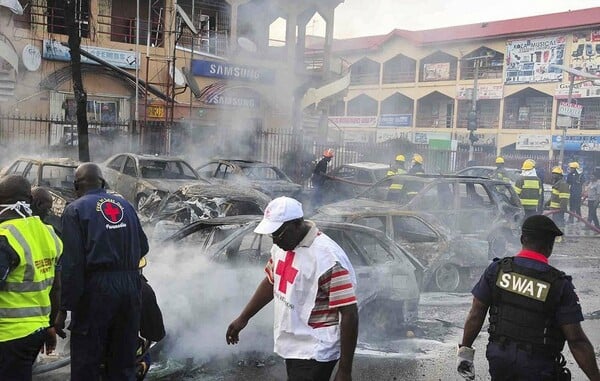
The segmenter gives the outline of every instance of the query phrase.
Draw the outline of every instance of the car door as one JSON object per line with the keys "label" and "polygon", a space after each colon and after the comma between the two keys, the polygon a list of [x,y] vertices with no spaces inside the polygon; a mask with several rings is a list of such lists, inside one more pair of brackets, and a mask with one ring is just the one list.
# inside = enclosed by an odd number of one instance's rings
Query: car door
{"label": "car door", "polygon": [[431,226],[421,219],[414,216],[406,215],[397,215],[392,217],[392,233],[391,235],[395,242],[418,258],[424,265],[429,266],[435,258],[439,257],[440,251],[440,244],[441,238],[439,234],[433,230]]}
{"label": "car door", "polygon": [[16,162],[7,170],[6,175],[14,174],[17,175],[25,176],[26,170],[27,170],[29,166],[29,162],[24,160],[19,160]]}
{"label": "car door", "polygon": [[464,234],[480,234],[485,232],[489,229],[496,218],[497,210],[496,204],[483,183],[475,181],[471,182],[460,182],[456,183],[458,199],[456,225],[450,225],[455,227]]}
{"label": "car door", "polygon": [[423,211],[438,217],[438,219],[448,226],[456,226],[458,220],[457,205],[456,182],[448,180],[441,180],[430,183],[416,195],[410,203],[410,210]]}
{"label": "car door", "polygon": [[52,184],[40,184],[40,165],[36,163],[32,163],[29,167],[28,166],[23,174],[23,175],[30,183],[33,186],[42,186],[40,185],[48,186]]}
{"label": "car door", "polygon": [[103,173],[107,182],[109,187],[119,193],[124,195],[123,191],[123,187],[119,180],[120,175],[124,164],[127,158],[127,155],[118,155],[109,161],[106,165]]}
{"label": "car door", "polygon": [[211,162],[209,163],[195,169],[202,178],[210,180],[215,177],[217,168],[218,168],[219,164],[218,162]]}
{"label": "car door", "polygon": [[135,202],[136,200],[138,189],[138,183],[140,180],[140,170],[137,166],[136,162],[134,158],[130,156],[126,156],[126,159],[123,168],[122,172],[119,173],[117,181],[120,185],[121,193],[125,198],[131,202]]}

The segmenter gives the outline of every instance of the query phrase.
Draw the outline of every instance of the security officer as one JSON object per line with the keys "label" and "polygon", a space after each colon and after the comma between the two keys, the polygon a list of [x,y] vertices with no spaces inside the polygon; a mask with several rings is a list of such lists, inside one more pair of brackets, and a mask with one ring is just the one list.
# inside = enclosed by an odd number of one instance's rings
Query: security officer
{"label": "security officer", "polygon": [[[400,154],[395,157],[395,163],[387,172],[387,176],[401,175],[408,173],[404,167],[405,163],[405,159],[404,155]],[[388,193],[387,199],[390,201],[399,201],[402,193],[403,187],[403,183],[392,183],[389,188]]]}
{"label": "security officer", "polygon": [[528,217],[532,215],[537,214],[540,203],[543,198],[543,186],[535,171],[533,163],[529,158],[522,163],[522,171],[514,186],[516,192],[520,198],[525,211],[525,217]]}
{"label": "security officer", "polygon": [[84,163],[75,170],[74,187],[78,198],[65,208],[62,218],[63,233],[65,249],[62,261],[62,282],[61,309],[54,326],[62,332],[67,310],[71,311],[71,377],[73,381],[85,380],[96,381],[100,376],[100,364],[106,358],[106,372],[103,376],[104,380],[135,381],[137,340],[140,323],[141,293],[141,281],[138,270],[139,261],[148,251],[148,241],[134,209],[124,198],[107,193],[100,168],[94,163]]}
{"label": "security officer", "polygon": [[[565,180],[564,180],[562,168],[559,166],[555,166],[552,170],[553,181],[551,197],[549,201],[549,209],[556,212],[551,215],[557,225],[562,228],[565,225],[564,214],[567,210],[570,195],[569,186]],[[561,242],[563,237],[559,237],[556,242]]]}
{"label": "security officer", "polygon": [[58,309],[58,292],[55,281],[55,267],[62,250],[62,243],[55,233],[52,227],[46,225],[36,216],[31,216],[31,184],[24,178],[17,175],[9,175],[0,181],[0,381],[26,381],[32,379],[32,366],[38,354],[45,344],[46,353],[52,353],[56,344],[56,334],[50,323]]}
{"label": "security officer", "polygon": [[412,166],[409,170],[408,174],[424,174],[425,172],[423,166],[423,157],[419,154],[414,153],[412,160]]}
{"label": "security officer", "polygon": [[494,179],[500,180],[506,182],[510,182],[510,178],[507,173],[504,166],[505,166],[505,161],[503,157],[499,156],[495,159],[496,168],[493,173],[491,177]]}
{"label": "security officer", "polygon": [[570,371],[564,367],[566,363],[561,353],[566,339],[572,353],[580,367],[590,380],[599,381],[600,375],[595,358],[594,349],[583,330],[580,323],[583,319],[581,308],[570,277],[547,263],[552,251],[555,237],[563,234],[550,218],[540,215],[534,215],[524,220],[521,237],[522,249],[516,256],[497,259],[488,267],[472,291],[473,297],[472,306],[465,323],[462,341],[458,349],[457,371],[466,379],[475,379],[473,360],[475,351],[472,345],[480,331],[489,309],[489,340],[486,353],[492,381],[509,380],[534,380],[538,381],[561,380],[570,380]]}
{"label": "security officer", "polygon": [[[570,162],[568,166],[569,166],[569,171],[567,175],[566,181],[570,188],[569,211],[581,216],[581,202],[583,186],[586,180],[581,170],[578,162]],[[573,222],[573,216],[569,215],[568,221],[571,223]]]}

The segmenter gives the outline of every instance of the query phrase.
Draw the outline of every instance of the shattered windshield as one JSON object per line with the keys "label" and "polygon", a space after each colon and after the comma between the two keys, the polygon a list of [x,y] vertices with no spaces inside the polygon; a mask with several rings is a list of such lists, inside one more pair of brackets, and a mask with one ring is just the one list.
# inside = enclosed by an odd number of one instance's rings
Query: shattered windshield
{"label": "shattered windshield", "polygon": [[272,167],[243,167],[242,170],[243,174],[250,179],[255,180],[267,181],[284,180],[283,175],[274,168]]}
{"label": "shattered windshield", "polygon": [[151,160],[150,160],[140,160],[140,167],[143,178],[148,179],[198,179],[191,167],[186,163],[182,161]]}
{"label": "shattered windshield", "polygon": [[75,177],[76,166],[47,165],[43,165],[42,170],[40,184],[42,186],[72,188]]}

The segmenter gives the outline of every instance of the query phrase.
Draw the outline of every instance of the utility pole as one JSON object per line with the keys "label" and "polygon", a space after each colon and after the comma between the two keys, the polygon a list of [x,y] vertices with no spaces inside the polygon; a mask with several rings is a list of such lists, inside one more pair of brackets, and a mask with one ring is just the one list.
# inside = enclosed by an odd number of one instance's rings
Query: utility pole
{"label": "utility pole", "polygon": [[[564,161],[564,150],[566,143],[567,132],[567,128],[571,128],[572,124],[573,118],[569,116],[569,121],[568,126],[564,126],[562,129],[562,137],[559,158],[559,165],[561,169]],[[570,77],[570,82],[568,92],[568,97],[567,102],[570,106],[572,100],[572,96],[574,85],[575,75],[569,73]]]}
{"label": "utility pole", "polygon": [[489,52],[486,55],[464,58],[463,61],[474,61],[474,81],[473,85],[471,109],[468,114],[467,129],[470,131],[469,136],[469,149],[468,160],[471,161],[473,160],[474,152],[474,144],[478,139],[475,133],[478,126],[477,117],[477,109],[478,87],[479,67],[481,59],[486,59],[491,57],[493,53]]}
{"label": "utility pole", "polygon": [[80,47],[81,39],[80,20],[81,16],[80,9],[80,0],[65,0],[65,22],[68,29],[68,45],[70,49],[71,67],[73,83],[73,87],[76,104],[77,130],[78,136],[78,157],[80,162],[90,162],[88,133],[87,110],[87,95],[83,87],[81,68],[81,62]]}

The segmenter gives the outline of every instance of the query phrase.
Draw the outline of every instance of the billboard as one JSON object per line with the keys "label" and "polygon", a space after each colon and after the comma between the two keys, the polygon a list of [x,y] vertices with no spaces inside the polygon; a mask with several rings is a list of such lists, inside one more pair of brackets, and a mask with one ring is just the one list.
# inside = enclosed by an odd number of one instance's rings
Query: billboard
{"label": "billboard", "polygon": [[[593,136],[566,136],[564,147],[564,150],[569,151],[600,151],[600,135],[595,135]],[[552,138],[552,149],[556,150],[560,150],[562,145],[563,139],[562,135],[554,135]]]}
{"label": "billboard", "polygon": [[[503,95],[503,85],[491,85],[485,84],[479,85],[478,83],[477,90],[477,100],[498,99],[502,99]],[[459,85],[457,88],[457,93],[456,100],[472,100],[473,87]]]}
{"label": "billboard", "polygon": [[517,138],[516,145],[516,150],[549,150],[551,146],[551,136],[547,135],[523,134],[519,134]]}
{"label": "billboard", "polygon": [[[81,45],[80,48],[85,51],[106,62],[115,66],[126,69],[137,69],[139,60],[136,57],[136,53],[132,51],[120,50],[104,48],[93,46],[89,46]],[[71,58],[70,53],[70,48],[54,40],[44,39],[43,43],[42,56],[45,59],[50,60],[70,62]],[[99,63],[81,55],[81,63],[99,65]]]}
{"label": "billboard", "polygon": [[329,117],[329,122],[339,127],[372,127],[376,127],[378,118],[375,116],[338,116],[334,117]]}
{"label": "billboard", "polygon": [[450,62],[444,62],[442,63],[427,63],[423,64],[423,80],[427,81],[450,80]]}
{"label": "billboard", "polygon": [[[571,57],[570,67],[579,70],[595,75],[600,76],[600,29],[574,32],[571,46],[572,48],[570,53]],[[575,77],[576,82],[585,78]]]}
{"label": "billboard", "polygon": [[401,127],[408,127],[412,126],[412,114],[382,114],[379,119],[378,127],[388,128]]}
{"label": "billboard", "polygon": [[537,38],[509,41],[507,43],[505,81],[506,84],[546,82],[554,82],[562,80],[562,70],[559,68],[550,67],[550,65],[562,65],[564,61],[566,38],[565,36],[551,36]]}

